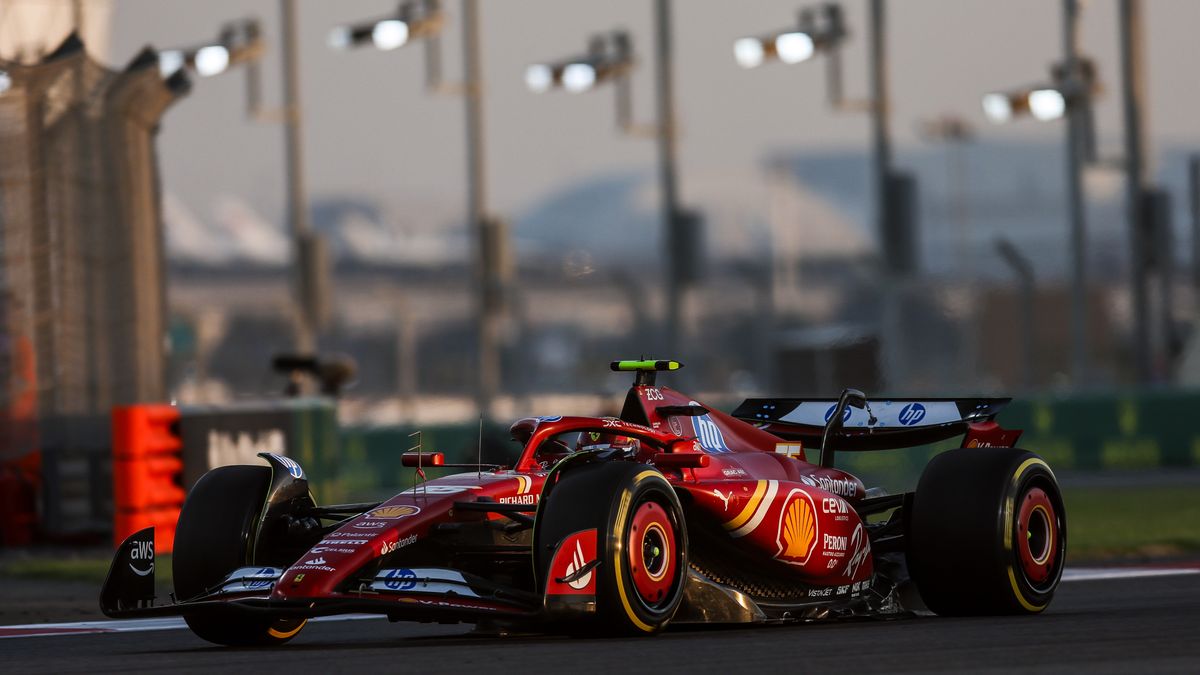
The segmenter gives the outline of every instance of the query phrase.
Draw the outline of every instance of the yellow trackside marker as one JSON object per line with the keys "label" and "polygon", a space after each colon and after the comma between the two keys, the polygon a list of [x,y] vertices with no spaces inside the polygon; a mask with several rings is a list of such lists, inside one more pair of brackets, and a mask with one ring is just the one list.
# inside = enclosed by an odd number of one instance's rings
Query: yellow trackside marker
{"label": "yellow trackside marker", "polygon": [[284,639],[292,637],[300,631],[307,623],[307,619],[305,619],[293,630],[284,632],[276,630],[275,628],[269,628],[268,633],[270,636],[278,639]]}
{"label": "yellow trackside marker", "polygon": [[744,524],[751,518],[766,492],[768,480],[758,480],[757,484],[754,492],[741,512],[731,520],[724,524],[725,529],[730,530],[734,530],[740,527]]}

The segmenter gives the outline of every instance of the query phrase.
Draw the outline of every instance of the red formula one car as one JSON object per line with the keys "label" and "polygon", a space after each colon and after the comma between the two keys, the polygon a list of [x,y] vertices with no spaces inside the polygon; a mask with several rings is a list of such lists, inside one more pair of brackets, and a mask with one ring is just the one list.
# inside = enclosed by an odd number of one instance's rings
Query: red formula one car
{"label": "red formula one car", "polygon": [[[546,417],[521,419],[511,426],[522,453],[512,466],[484,466],[421,484],[380,503],[316,506],[301,467],[290,458],[263,454],[269,466],[227,466],[208,472],[191,490],[178,523],[173,562],[175,591],[169,605],[153,603],[153,530],[137,532],[120,547],[102,591],[101,608],[112,618],[181,614],[197,636],[223,645],[281,644],[297,634],[310,616],[375,612],[395,620],[462,622],[564,632],[653,634],[672,622],[747,623],[890,615],[929,610],[939,614],[1039,613],[1051,600],[1064,566],[1066,515],[1051,467],[1035,455],[1012,447],[1020,432],[1002,429],[992,419],[1008,399],[937,399],[871,402],[849,389],[838,400],[751,399],[728,416],[655,382],[657,371],[679,368],[673,361],[614,362],[613,369],[637,372],[619,417]],[[937,455],[926,467],[915,492],[889,495],[834,467],[835,452],[877,450],[929,443],[963,434],[963,447]],[[440,453],[408,453],[405,465],[442,465]],[[815,463],[805,453],[820,447]]]}

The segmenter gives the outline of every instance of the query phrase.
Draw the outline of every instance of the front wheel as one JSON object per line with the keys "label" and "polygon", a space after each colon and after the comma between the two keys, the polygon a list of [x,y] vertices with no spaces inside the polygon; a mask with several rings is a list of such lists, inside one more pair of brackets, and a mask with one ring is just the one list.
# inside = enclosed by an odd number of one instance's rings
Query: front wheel
{"label": "front wheel", "polygon": [[546,588],[553,588],[563,562],[574,563],[566,558],[575,554],[568,546],[575,534],[594,532],[595,555],[581,556],[573,568],[593,563],[595,612],[590,615],[559,616],[567,631],[641,635],[655,633],[666,627],[681,603],[687,574],[687,536],[682,508],[673,488],[657,469],[629,462],[606,462],[580,466],[565,473],[543,499],[539,509],[535,538],[539,577]]}
{"label": "front wheel", "polygon": [[[250,551],[271,479],[271,468],[263,466],[238,466],[215,468],[201,477],[189,494],[182,509],[176,530],[173,555],[173,574],[176,598],[188,600],[212,588],[238,567],[254,564]],[[217,644],[233,646],[266,646],[283,644],[296,635],[305,624],[304,619],[277,619],[230,608],[226,613],[185,616],[186,623],[198,637]]]}
{"label": "front wheel", "polygon": [[923,473],[914,496],[910,518],[907,557],[910,574],[925,604],[934,612],[945,615],[1027,614],[1042,612],[1050,603],[1061,577],[1066,555],[1066,513],[1058,484],[1049,466],[1035,454],[1013,448],[961,448],[942,453],[932,460]]}

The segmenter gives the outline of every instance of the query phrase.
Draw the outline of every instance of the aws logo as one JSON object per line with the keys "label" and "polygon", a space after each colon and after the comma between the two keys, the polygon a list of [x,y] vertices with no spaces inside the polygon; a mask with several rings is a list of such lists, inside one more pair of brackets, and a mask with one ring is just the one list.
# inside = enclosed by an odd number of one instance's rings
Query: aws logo
{"label": "aws logo", "polygon": [[815,504],[810,496],[802,490],[794,489],[786,497],[780,517],[776,543],[778,547],[776,558],[788,564],[805,565],[811,556],[818,538],[818,530]]}
{"label": "aws logo", "polygon": [[[138,576],[148,576],[154,572],[154,542],[150,540],[148,541],[134,541],[130,543],[129,557],[131,562],[128,563],[131,570]],[[138,567],[132,561],[136,561],[149,564],[143,570]]]}

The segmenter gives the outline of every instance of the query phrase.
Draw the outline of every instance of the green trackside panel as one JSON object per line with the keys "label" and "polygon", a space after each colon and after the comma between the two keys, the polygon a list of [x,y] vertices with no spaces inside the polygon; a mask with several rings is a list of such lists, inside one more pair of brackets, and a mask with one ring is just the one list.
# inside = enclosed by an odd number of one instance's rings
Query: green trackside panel
{"label": "green trackside panel", "polygon": [[291,447],[292,456],[304,466],[311,488],[318,503],[334,503],[345,500],[347,492],[341,472],[341,450],[339,440],[336,404],[328,399],[297,399],[287,404],[292,414],[293,436],[296,440]]}
{"label": "green trackside panel", "polygon": [[1200,413],[1200,392],[1154,392],[1139,399],[1138,422],[1138,437],[1154,439],[1157,445],[1159,465],[1166,467],[1200,466],[1200,458],[1193,456],[1192,449],[1195,443],[1200,440],[1200,427],[1193,423]]}
{"label": "green trackside panel", "polygon": [[[415,447],[419,439],[410,435],[419,430],[423,452],[443,452],[446,463],[474,464],[479,454],[480,434],[478,422],[422,426],[395,426],[347,427],[340,430],[340,441],[343,448],[343,462],[339,469],[345,485],[358,500],[363,495],[381,497],[412,486],[417,479],[415,468],[401,466],[403,453]],[[507,425],[485,425],[482,436],[483,462],[512,465],[520,449],[508,439]],[[471,470],[455,468],[451,469],[425,469],[428,478]]]}
{"label": "green trackside panel", "polygon": [[[1040,454],[1057,470],[1127,470],[1159,466],[1200,466],[1200,429],[1191,421],[1200,409],[1200,392],[1157,392],[1148,394],[1088,395],[1014,400],[997,419],[1005,427],[1025,430],[1018,446]],[[300,409],[295,418],[296,437],[308,439],[297,447],[300,459],[313,480],[315,491],[322,502],[382,498],[414,484],[415,470],[401,466],[401,455],[415,445],[417,439],[409,437],[418,427],[409,425],[338,428],[332,405],[307,407],[297,402]],[[835,465],[863,478],[868,485],[880,485],[894,492],[913,489],[926,463],[937,453],[956,446],[959,439],[933,445],[890,451],[836,454]],[[473,464],[477,457],[480,431],[477,422],[421,426],[423,450],[444,453],[447,462]],[[512,465],[520,449],[508,439],[507,425],[487,425],[483,433],[483,462]],[[429,476],[466,471],[461,469],[427,470]]]}
{"label": "green trackside panel", "polygon": [[1092,470],[1132,470],[1157,467],[1200,466],[1200,458],[1194,450],[1200,440],[1200,430],[1191,420],[1200,409],[1200,391],[1165,391],[1144,393],[1101,394],[1015,401],[999,415],[1002,426],[1025,429],[1020,445],[1044,456],[1053,467]]}

